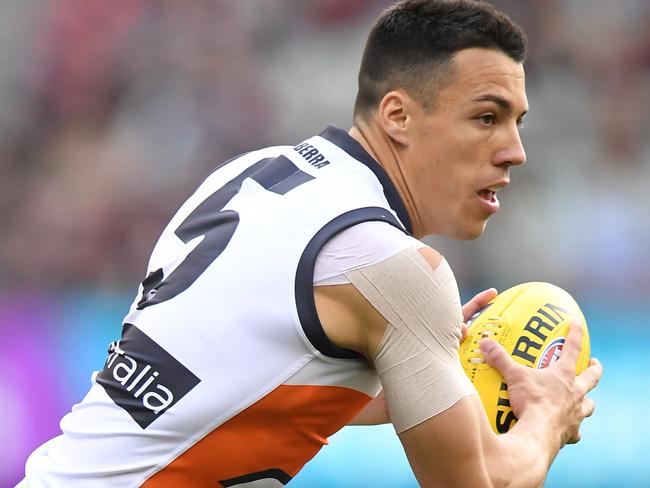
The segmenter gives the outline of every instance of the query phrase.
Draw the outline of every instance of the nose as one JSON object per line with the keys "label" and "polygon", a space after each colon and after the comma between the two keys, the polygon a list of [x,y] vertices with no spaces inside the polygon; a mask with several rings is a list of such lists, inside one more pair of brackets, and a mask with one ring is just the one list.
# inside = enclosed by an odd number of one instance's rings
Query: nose
{"label": "nose", "polygon": [[519,129],[516,125],[514,128],[508,131],[507,137],[501,149],[495,154],[494,161],[494,165],[507,167],[514,166],[518,166],[524,164],[526,160],[526,155],[520,135]]}

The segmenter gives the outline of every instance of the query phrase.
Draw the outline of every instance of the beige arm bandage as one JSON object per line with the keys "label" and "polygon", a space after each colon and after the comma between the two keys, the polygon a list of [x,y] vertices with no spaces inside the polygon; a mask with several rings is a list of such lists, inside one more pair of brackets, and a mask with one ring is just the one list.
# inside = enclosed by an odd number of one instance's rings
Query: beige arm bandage
{"label": "beige arm bandage", "polygon": [[375,265],[349,271],[345,274],[351,282],[388,322],[384,335],[373,359],[384,388],[392,422],[398,434],[432,417],[454,405],[462,397],[476,393],[475,389],[464,373],[458,357],[459,340],[461,335],[462,315],[458,288],[452,271],[444,257],[435,271],[415,248],[409,248]]}

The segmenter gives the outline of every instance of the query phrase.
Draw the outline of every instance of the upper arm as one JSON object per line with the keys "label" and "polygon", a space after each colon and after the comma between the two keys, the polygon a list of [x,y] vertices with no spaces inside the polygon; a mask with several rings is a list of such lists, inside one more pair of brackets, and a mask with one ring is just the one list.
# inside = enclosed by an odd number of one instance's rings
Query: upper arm
{"label": "upper arm", "polygon": [[[356,351],[365,356],[371,364],[386,329],[387,320],[367,299],[353,284],[342,284],[340,285],[326,285],[314,287],[314,295],[318,316],[324,331],[330,340],[339,347]],[[425,245],[417,250],[424,257],[432,269],[436,269],[443,257],[436,251]]]}
{"label": "upper arm", "polygon": [[[339,347],[352,350],[362,354],[372,365],[376,351],[386,330],[387,320],[354,285],[349,283],[338,285],[323,285],[314,287],[314,299],[318,316],[325,333],[332,342]],[[424,258],[432,269],[436,269],[442,260],[442,255],[428,246],[423,246],[417,250]]]}
{"label": "upper arm", "polygon": [[[491,486],[486,452],[493,452],[499,447],[494,441],[495,435],[490,429],[481,403],[477,395],[470,395],[462,398],[449,408],[421,423],[403,432],[399,436],[411,466],[421,486],[426,487],[442,487]],[[418,250],[434,270],[440,263],[443,256],[429,247]]]}
{"label": "upper arm", "polygon": [[356,351],[365,356],[372,365],[374,354],[386,328],[387,321],[350,282],[345,276],[346,272],[353,269],[370,266],[385,260],[401,251],[410,247],[421,247],[432,260],[435,268],[442,257],[435,251],[387,222],[379,221],[367,221],[345,229],[328,241],[319,252],[314,271],[314,295],[318,316],[324,331],[330,340],[339,347]]}
{"label": "upper arm", "polygon": [[352,284],[343,284],[341,285],[329,285],[314,287],[314,297],[318,316],[324,331],[330,341],[338,347],[355,351],[366,357],[371,364],[374,353],[381,340],[387,324],[386,320],[363,296]]}

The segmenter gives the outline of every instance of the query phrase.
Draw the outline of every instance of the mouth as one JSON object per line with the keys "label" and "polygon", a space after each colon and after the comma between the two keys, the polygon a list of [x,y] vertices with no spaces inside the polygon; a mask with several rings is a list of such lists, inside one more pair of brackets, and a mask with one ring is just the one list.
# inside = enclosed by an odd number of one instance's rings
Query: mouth
{"label": "mouth", "polygon": [[497,192],[502,188],[507,185],[507,182],[503,182],[484,189],[478,191],[477,193],[479,201],[482,206],[488,213],[493,214],[499,211],[500,205],[499,201],[497,197]]}
{"label": "mouth", "polygon": [[487,202],[492,203],[498,202],[498,200],[496,196],[496,192],[488,189],[484,189],[479,191],[478,194],[481,199]]}

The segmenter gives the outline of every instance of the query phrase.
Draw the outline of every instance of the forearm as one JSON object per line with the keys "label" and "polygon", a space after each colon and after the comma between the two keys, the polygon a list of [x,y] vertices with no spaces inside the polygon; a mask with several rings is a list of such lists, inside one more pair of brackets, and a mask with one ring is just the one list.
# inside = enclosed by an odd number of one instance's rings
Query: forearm
{"label": "forearm", "polygon": [[542,484],[551,463],[559,449],[559,437],[556,426],[548,423],[548,417],[526,414],[507,434],[496,435],[489,425],[478,396],[469,396],[460,400],[452,407],[417,426],[400,434],[407,456],[420,485],[424,488],[464,488],[470,486],[477,486],[489,488],[536,488]]}
{"label": "forearm", "polygon": [[497,446],[489,449],[485,452],[488,471],[494,486],[514,488],[529,488],[542,486],[549,469],[561,446],[558,430],[549,423],[549,418],[540,413],[532,414],[522,417],[509,432],[495,437]]}

